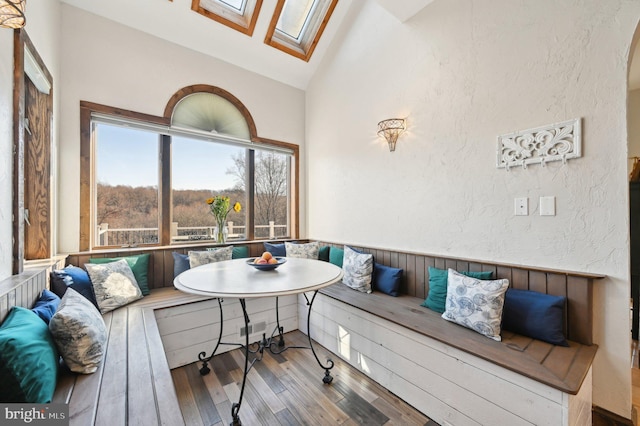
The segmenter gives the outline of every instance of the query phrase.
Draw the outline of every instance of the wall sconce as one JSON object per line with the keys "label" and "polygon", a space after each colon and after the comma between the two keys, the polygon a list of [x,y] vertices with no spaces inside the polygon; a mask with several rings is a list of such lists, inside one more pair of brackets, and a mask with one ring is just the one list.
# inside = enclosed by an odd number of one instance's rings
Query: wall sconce
{"label": "wall sconce", "polygon": [[406,130],[406,126],[405,119],[395,118],[380,121],[378,124],[378,130],[377,134],[380,136],[384,136],[387,141],[389,145],[390,152],[395,151],[396,142],[400,134],[401,134]]}
{"label": "wall sconce", "polygon": [[25,26],[26,20],[24,13],[26,0],[0,0],[0,27],[16,29],[21,28]]}

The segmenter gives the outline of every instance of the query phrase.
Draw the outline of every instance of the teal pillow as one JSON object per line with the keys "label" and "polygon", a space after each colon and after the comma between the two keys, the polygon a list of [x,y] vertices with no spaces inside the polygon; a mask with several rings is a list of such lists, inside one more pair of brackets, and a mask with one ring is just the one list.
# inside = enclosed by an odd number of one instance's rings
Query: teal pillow
{"label": "teal pillow", "polygon": [[247,258],[249,257],[249,250],[248,246],[234,246],[233,248],[232,255],[232,259]]}
{"label": "teal pillow", "polygon": [[318,259],[324,261],[329,262],[330,258],[330,246],[323,246],[319,248],[319,250]]}
{"label": "teal pillow", "polygon": [[344,254],[344,250],[340,248],[332,247],[330,249],[329,255],[329,259],[330,263],[342,268],[343,264]]}
{"label": "teal pillow", "polygon": [[89,259],[89,263],[98,264],[110,263],[121,259],[125,259],[129,265],[140,289],[143,295],[149,295],[150,293],[148,282],[148,270],[150,254],[142,254],[140,255],[136,255],[123,257],[105,258],[93,258]]}
{"label": "teal pillow", "polygon": [[[421,306],[426,307],[440,313],[444,313],[446,305],[447,287],[448,270],[444,270],[436,268],[430,267],[428,268],[429,278],[429,292],[427,297]],[[492,271],[487,271],[483,272],[458,272],[467,276],[482,280],[488,280],[492,279]]]}
{"label": "teal pillow", "polygon": [[58,354],[47,325],[39,316],[29,309],[14,306],[0,328],[0,393],[0,401],[4,403],[47,403],[51,402],[56,386],[58,369]]}

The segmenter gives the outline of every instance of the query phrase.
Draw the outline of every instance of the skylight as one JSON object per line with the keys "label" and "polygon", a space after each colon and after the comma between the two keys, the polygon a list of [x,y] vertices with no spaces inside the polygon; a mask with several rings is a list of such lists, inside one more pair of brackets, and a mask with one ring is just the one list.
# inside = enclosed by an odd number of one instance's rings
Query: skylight
{"label": "skylight", "polygon": [[266,38],[264,43],[307,62],[310,58],[338,1],[339,0],[278,0]]}
{"label": "skylight", "polygon": [[251,36],[254,30],[258,15],[262,4],[262,0],[193,0],[191,9],[202,15],[243,33]]}
{"label": "skylight", "polygon": [[289,36],[294,39],[299,40],[304,27],[311,13],[312,8],[317,2],[314,0],[304,0],[300,1],[287,1],[286,0],[275,29]]}
{"label": "skylight", "polygon": [[243,14],[243,11],[246,4],[246,0],[216,0],[220,3],[228,6],[236,10],[241,14]]}

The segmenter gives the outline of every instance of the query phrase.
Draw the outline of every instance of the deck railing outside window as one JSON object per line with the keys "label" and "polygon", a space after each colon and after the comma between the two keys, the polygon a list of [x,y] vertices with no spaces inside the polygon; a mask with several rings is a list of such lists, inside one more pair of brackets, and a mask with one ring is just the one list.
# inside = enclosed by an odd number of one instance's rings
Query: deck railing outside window
{"label": "deck railing outside window", "polygon": [[[159,240],[158,237],[158,228],[109,228],[109,223],[103,223],[98,226],[97,233],[98,239],[97,246],[117,246],[147,244],[157,244]],[[205,241],[214,239],[214,226],[187,227],[180,227],[174,221],[171,231],[171,239],[172,243],[176,243],[201,240]],[[287,237],[287,224],[276,224],[273,220],[266,225],[255,225],[255,237],[258,239],[266,238],[270,239]],[[234,222],[228,222],[228,227],[229,231],[228,238],[229,241],[237,241],[245,239],[245,225],[234,225]]]}

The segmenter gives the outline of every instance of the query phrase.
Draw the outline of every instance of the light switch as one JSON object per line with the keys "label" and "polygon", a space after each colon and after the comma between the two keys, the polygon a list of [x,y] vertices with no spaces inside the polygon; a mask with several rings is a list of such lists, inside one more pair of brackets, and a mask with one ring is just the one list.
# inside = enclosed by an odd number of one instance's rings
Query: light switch
{"label": "light switch", "polygon": [[527,216],[528,214],[528,198],[524,197],[522,198],[515,198],[515,206],[514,204],[515,209],[514,214],[517,216]]}
{"label": "light switch", "polygon": [[540,216],[555,216],[555,196],[544,196],[539,198],[539,208]]}

